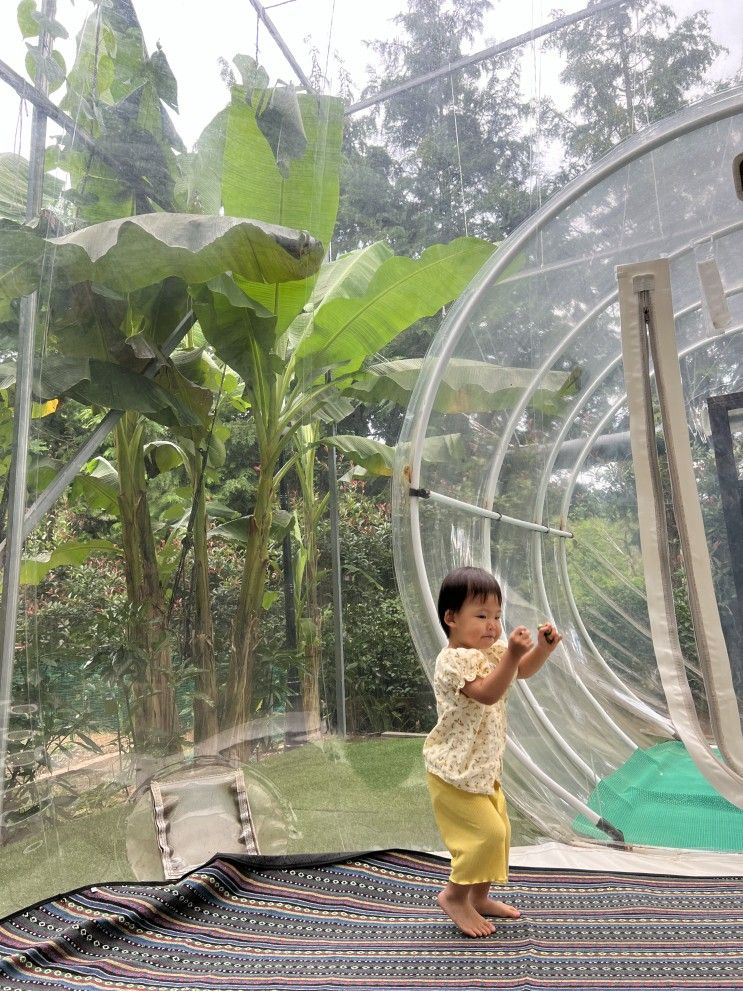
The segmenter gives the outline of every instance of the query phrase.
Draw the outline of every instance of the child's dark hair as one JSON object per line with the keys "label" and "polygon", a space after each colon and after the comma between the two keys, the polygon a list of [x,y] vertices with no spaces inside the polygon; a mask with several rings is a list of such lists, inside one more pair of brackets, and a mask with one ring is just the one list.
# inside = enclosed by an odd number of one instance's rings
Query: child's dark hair
{"label": "child's dark hair", "polygon": [[447,611],[457,612],[468,598],[484,600],[490,595],[495,595],[498,603],[502,605],[502,594],[500,586],[494,576],[484,569],[473,567],[460,567],[450,572],[443,580],[438,597],[438,616],[445,633],[449,636],[449,628],[444,618]]}

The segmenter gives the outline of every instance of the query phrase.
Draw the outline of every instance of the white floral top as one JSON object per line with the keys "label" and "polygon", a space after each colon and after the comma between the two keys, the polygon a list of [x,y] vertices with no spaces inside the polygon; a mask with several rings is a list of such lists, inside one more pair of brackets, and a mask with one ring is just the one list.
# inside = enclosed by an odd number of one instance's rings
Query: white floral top
{"label": "white floral top", "polygon": [[489,794],[493,792],[495,782],[500,782],[506,739],[506,695],[490,706],[465,696],[460,690],[465,683],[486,675],[496,666],[508,646],[504,641],[498,641],[485,651],[473,648],[444,648],[435,660],[434,689],[439,720],[424,742],[423,753],[426,769],[448,783],[467,792]]}

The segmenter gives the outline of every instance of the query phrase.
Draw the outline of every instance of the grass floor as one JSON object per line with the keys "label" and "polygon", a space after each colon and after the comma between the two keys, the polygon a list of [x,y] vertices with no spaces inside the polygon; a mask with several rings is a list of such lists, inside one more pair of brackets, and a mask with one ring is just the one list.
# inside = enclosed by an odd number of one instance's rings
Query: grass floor
{"label": "grass floor", "polygon": [[46,821],[20,840],[0,848],[0,917],[18,909],[76,887],[92,884],[104,880],[128,880],[133,878],[126,854],[126,820],[129,809],[124,805],[70,821]]}
{"label": "grass floor", "polygon": [[380,739],[342,743],[334,739],[284,752],[260,763],[260,769],[284,796],[290,796],[299,836],[289,841],[289,852],[354,851],[391,847],[409,847],[432,850],[442,847],[431,812],[421,755],[422,739],[412,737],[386,737]]}
{"label": "grass floor", "polygon": [[[263,852],[303,852],[356,851],[396,847],[437,850],[442,846],[431,814],[421,756],[422,739],[416,737],[385,737],[343,742],[335,738],[273,754],[247,769],[249,789],[251,772],[255,770],[288,812],[292,828],[283,851],[264,844],[259,820],[256,825]],[[0,916],[72,888],[106,881],[135,879],[127,854],[127,843],[133,841],[129,823],[132,807],[126,803],[70,820],[47,821],[23,837],[0,848]],[[155,843],[154,828],[147,842]]]}

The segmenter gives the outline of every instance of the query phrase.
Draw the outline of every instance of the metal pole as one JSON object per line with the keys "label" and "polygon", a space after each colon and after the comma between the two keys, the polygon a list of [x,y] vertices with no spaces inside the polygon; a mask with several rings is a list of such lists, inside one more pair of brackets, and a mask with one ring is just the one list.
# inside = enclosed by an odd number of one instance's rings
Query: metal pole
{"label": "metal pole", "polygon": [[[292,537],[287,532],[282,540],[282,560],[285,630],[285,644],[289,655],[286,680],[286,711],[295,713],[296,719],[287,718],[284,735],[285,747],[291,748],[306,741],[307,720],[302,701],[301,681],[297,651],[298,642],[293,561]],[[281,477],[279,485],[279,507],[286,512],[289,512],[289,494],[286,474]],[[286,462],[286,453],[282,450],[278,465],[283,466]]]}
{"label": "metal pole", "polygon": [[[282,541],[282,557],[286,643],[287,649],[293,652],[298,646],[295,601],[295,591],[293,565],[293,556],[291,535],[287,532]],[[289,495],[287,477],[285,473],[281,478],[279,485],[279,506],[284,512],[289,512]],[[286,464],[286,454],[282,450],[278,464],[282,467]],[[295,688],[298,695],[299,684],[297,679]]]}
{"label": "metal pole", "polygon": [[411,488],[409,496],[423,498],[469,514],[504,523],[520,528],[557,536],[563,538],[573,538],[572,532],[536,522],[513,517],[444,495],[435,491],[418,488]]}
{"label": "metal pole", "polygon": [[[328,470],[332,589],[333,597],[334,649],[336,680],[336,699],[337,719],[336,728],[339,736],[345,737],[347,732],[345,680],[345,664],[344,659],[342,578],[340,548],[340,529],[336,456],[335,446],[328,445]],[[336,426],[334,422],[331,427],[331,436],[336,436]],[[330,381],[330,373],[326,373],[326,379]]]}
{"label": "metal pole", "polygon": [[390,88],[380,93],[357,102],[348,107],[344,113],[348,116],[401,94],[420,85],[451,74],[464,67],[489,59],[570,25],[588,17],[592,17],[623,4],[627,0],[605,0],[605,2],[581,10],[571,15],[567,15],[506,41],[496,44],[469,56],[465,56],[453,62]]}
{"label": "metal pole", "polygon": [[314,92],[314,88],[295,58],[293,54],[282,38],[278,30],[268,15],[260,0],[249,0],[255,10],[259,18],[264,24],[277,45],[303,85],[310,92]]}
{"label": "metal pole", "polygon": [[[26,496],[28,456],[32,410],[32,385],[35,329],[38,293],[21,298],[13,435],[9,482],[7,541],[8,551],[4,566],[2,596],[0,603],[0,837],[2,831],[8,729],[12,696],[12,681],[15,653],[21,558],[23,546],[23,520]],[[35,107],[33,115],[26,211],[26,220],[30,221],[39,214],[42,203],[46,133],[46,116]],[[49,57],[52,43],[50,33],[43,28],[39,40],[39,59],[36,75],[36,85],[43,93],[47,84],[44,75],[44,58]],[[56,0],[43,0],[42,15],[45,22],[53,20],[56,13]]]}

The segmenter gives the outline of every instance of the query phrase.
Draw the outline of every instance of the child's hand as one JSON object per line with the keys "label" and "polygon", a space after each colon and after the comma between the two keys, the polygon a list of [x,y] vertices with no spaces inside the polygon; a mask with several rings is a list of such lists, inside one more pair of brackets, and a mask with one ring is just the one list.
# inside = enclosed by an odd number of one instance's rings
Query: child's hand
{"label": "child's hand", "polygon": [[527,628],[523,626],[519,626],[512,631],[508,639],[508,647],[511,655],[515,661],[533,647],[533,642],[530,634]]}
{"label": "child's hand", "polygon": [[550,623],[543,623],[538,628],[538,644],[546,649],[550,654],[561,641],[562,637],[559,633],[554,625]]}

